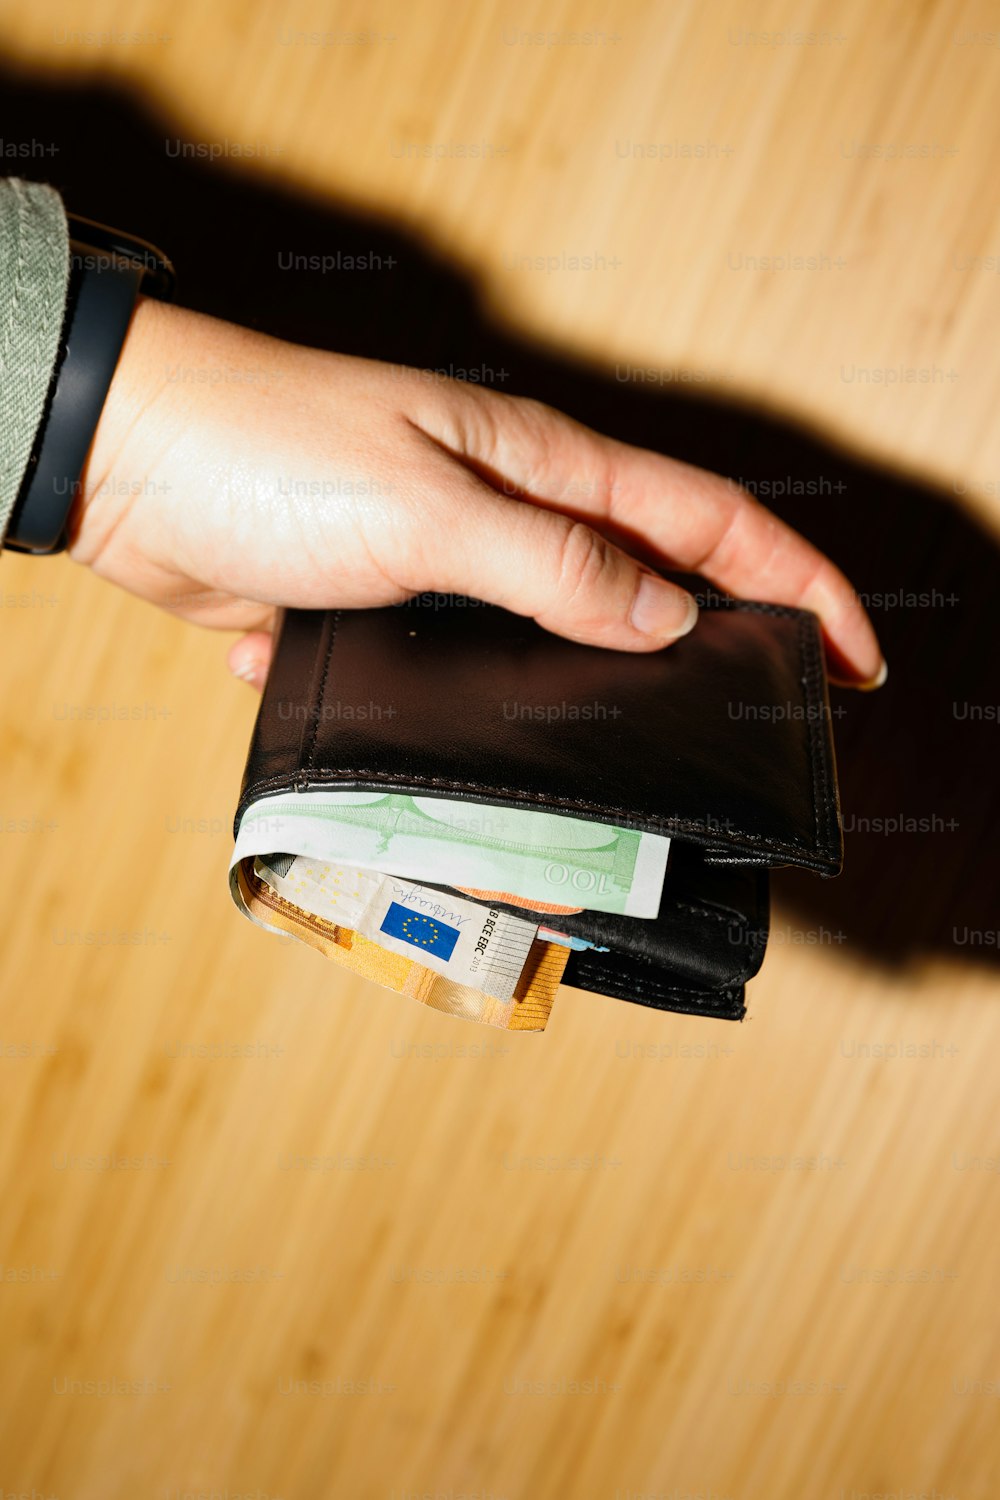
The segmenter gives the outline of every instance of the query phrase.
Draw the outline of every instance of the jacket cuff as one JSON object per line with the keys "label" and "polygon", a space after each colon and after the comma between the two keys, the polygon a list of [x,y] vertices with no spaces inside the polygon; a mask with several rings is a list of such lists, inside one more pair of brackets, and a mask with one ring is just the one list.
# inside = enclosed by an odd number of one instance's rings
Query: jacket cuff
{"label": "jacket cuff", "polygon": [[10,179],[0,181],[0,544],[5,534],[44,412],[64,322],[69,272],[69,236],[65,212],[58,192],[45,185]]}

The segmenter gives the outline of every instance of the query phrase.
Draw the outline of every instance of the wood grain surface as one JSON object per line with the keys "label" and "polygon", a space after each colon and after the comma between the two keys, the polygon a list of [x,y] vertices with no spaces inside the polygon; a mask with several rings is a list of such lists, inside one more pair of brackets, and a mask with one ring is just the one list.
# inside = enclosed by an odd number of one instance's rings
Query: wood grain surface
{"label": "wood grain surface", "polygon": [[[995,611],[1000,520],[1000,226],[997,197],[1000,18],[988,4],[477,3],[4,4],[2,34],[4,169],[70,186],[82,170],[61,98],[124,123],[88,149],[96,203],[143,131],[202,148],[194,167],[224,205],[198,251],[220,287],[252,251],[252,235],[225,233],[225,204],[260,201],[413,246],[456,290],[435,349],[510,351],[514,388],[537,388],[589,420],[739,475],[767,470],[777,506],[871,589],[891,671],[884,694],[837,697],[848,867],[839,882],[779,877],[772,943],[744,1025],[695,1021],[564,989],[544,1037],[490,1035],[348,978],[236,917],[226,888],[231,822],[256,702],[224,669],[225,640],[167,618],[62,560],[0,562],[2,839],[6,897],[0,1001],[0,1491],[81,1500],[142,1496],[382,1497],[778,1500],[880,1494],[983,1500],[996,1494],[1000,1357],[996,1318],[1000,1174],[996,759],[1000,740]],[[199,239],[182,209],[164,247],[193,264]],[[357,326],[352,344],[378,357],[393,337]],[[329,277],[326,305],[355,296],[348,278]]]}

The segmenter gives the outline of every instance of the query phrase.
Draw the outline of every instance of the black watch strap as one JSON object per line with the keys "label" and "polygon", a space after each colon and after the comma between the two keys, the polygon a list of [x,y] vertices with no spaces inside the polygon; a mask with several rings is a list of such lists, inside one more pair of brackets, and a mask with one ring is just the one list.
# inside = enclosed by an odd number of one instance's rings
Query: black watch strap
{"label": "black watch strap", "polygon": [[70,276],[63,333],[44,412],[3,545],[36,554],[49,554],[64,550],[69,513],[79,490],[79,482],[139,294],[166,299],[173,295],[174,275],[169,261],[154,246],[85,219],[70,216]]}

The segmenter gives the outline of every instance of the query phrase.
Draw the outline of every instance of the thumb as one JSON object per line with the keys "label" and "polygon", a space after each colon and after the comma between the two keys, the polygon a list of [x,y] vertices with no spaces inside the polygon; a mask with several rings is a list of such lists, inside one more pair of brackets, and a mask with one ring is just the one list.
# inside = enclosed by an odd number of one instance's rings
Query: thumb
{"label": "thumb", "polygon": [[643,566],[585,523],[535,504],[503,498],[485,486],[475,485],[475,495],[464,497],[461,522],[449,529],[448,544],[436,554],[434,588],[470,594],[535,619],[542,627],[579,642],[615,649],[642,652],[654,651],[688,633],[697,622],[698,610],[692,595]]}

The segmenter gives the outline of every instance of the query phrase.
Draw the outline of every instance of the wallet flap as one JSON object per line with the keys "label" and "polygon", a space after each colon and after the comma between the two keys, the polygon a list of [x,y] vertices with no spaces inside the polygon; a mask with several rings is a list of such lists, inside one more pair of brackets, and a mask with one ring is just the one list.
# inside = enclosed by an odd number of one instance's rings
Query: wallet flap
{"label": "wallet flap", "polygon": [[[672,985],[697,985],[719,990],[740,988],[758,972],[764,956],[769,926],[769,886],[767,870],[754,866],[712,865],[696,845],[679,843],[674,848],[656,917],[644,919],[594,910],[565,913],[547,920],[561,932],[596,945],[574,959],[609,970],[621,959],[638,966],[668,967],[668,974],[659,976]],[[523,917],[525,909],[492,896],[489,906]],[[464,894],[456,888],[428,883],[429,888],[455,896]]]}
{"label": "wallet flap", "polygon": [[[759,972],[765,954],[769,924],[769,873],[761,867],[711,864],[696,845],[680,843],[672,851],[669,877],[665,883],[656,917],[648,920],[589,910],[559,916],[554,924],[563,932],[599,945],[591,949],[571,953],[562,983],[645,1006],[734,1020],[743,1019],[745,984]],[[523,909],[493,898],[490,905],[523,916]],[[451,887],[432,887],[458,895]]]}
{"label": "wallet flap", "polygon": [[810,612],[718,597],[702,608],[695,631],[666,650],[648,654],[615,652],[573,643],[547,632],[532,621],[475,600],[425,594],[393,608],[335,611],[286,611],[279,621],[280,641],[259,711],[236,819],[258,797],[295,788],[381,788],[511,807],[527,806],[671,836],[700,846],[708,861],[797,865],[829,875],[840,871],[842,844],[830,718],[818,621]]}

